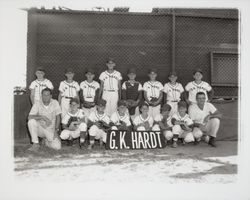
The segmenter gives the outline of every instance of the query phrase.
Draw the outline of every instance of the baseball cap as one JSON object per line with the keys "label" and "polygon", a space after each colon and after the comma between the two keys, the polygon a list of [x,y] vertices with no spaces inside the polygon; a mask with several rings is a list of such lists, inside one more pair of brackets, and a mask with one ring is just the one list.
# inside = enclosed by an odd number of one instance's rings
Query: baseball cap
{"label": "baseball cap", "polygon": [[147,102],[143,101],[140,105],[139,107],[142,108],[144,106],[150,107],[149,106],[149,104]]}
{"label": "baseball cap", "polygon": [[174,71],[172,71],[170,72],[168,77],[175,76],[177,76],[177,73]]}
{"label": "baseball cap", "polygon": [[157,73],[157,69],[155,68],[151,68],[153,69],[149,69],[148,71],[149,75],[151,73]]}
{"label": "baseball cap", "polygon": [[79,104],[79,102],[78,98],[73,98],[70,100],[70,104],[74,102],[78,104]]}
{"label": "baseball cap", "polygon": [[98,106],[106,106],[106,100],[102,99],[99,99],[97,103]]}
{"label": "baseball cap", "polygon": [[185,101],[181,101],[179,102],[178,103],[178,107],[183,107],[187,108],[187,103]]}
{"label": "baseball cap", "polygon": [[128,69],[128,70],[127,74],[132,74],[130,73],[136,74],[136,68],[132,68]]}
{"label": "baseball cap", "polygon": [[202,69],[198,68],[193,71],[193,75],[197,72],[201,72],[199,73],[203,74]]}
{"label": "baseball cap", "polygon": [[164,104],[161,108],[162,113],[163,112],[165,111],[169,111],[173,108],[168,104]]}
{"label": "baseball cap", "polygon": [[74,73],[73,69],[72,68],[68,68],[65,70],[65,74],[70,73]]}
{"label": "baseball cap", "polygon": [[113,58],[110,57],[108,58],[106,63],[108,64],[115,63]]}
{"label": "baseball cap", "polygon": [[37,71],[41,71],[45,73],[45,69],[41,67],[40,67],[35,70]]}
{"label": "baseball cap", "polygon": [[94,69],[90,68],[87,68],[86,73],[87,74],[88,73],[95,74],[95,73]]}
{"label": "baseball cap", "polygon": [[124,100],[119,100],[118,103],[118,107],[123,106],[127,107],[127,102]]}

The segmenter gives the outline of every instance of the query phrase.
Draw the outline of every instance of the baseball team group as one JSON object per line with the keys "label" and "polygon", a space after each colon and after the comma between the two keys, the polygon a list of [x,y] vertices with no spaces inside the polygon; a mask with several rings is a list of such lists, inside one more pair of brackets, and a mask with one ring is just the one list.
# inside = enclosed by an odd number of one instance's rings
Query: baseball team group
{"label": "baseball team group", "polygon": [[28,118],[28,127],[32,144],[28,151],[39,151],[41,144],[59,151],[62,147],[62,140],[66,141],[67,145],[72,145],[77,142],[82,150],[86,145],[88,149],[94,148],[96,140],[99,140],[99,145],[103,146],[106,144],[107,136],[111,130],[138,131],[160,131],[163,135],[167,143],[174,148],[181,144],[190,143],[197,145],[202,139],[212,147],[217,147],[215,140],[220,124],[221,114],[217,109],[210,101],[213,96],[213,89],[208,83],[202,80],[203,74],[202,69],[195,69],[189,83],[183,88],[182,84],[177,81],[178,76],[175,71],[171,71],[165,84],[157,81],[157,70],[154,68],[148,70],[148,80],[143,85],[136,80],[136,68],[129,68],[127,74],[128,79],[122,83],[122,76],[120,72],[115,70],[116,62],[110,57],[105,64],[107,69],[101,73],[99,77],[100,83],[94,80],[95,76],[95,72],[92,68],[88,68],[85,72],[85,80],[79,83],[74,80],[75,71],[71,68],[66,69],[65,74],[66,79],[60,82],[58,100],[52,98],[53,89],[54,89],[52,82],[45,77],[45,70],[42,68],[38,68],[35,73],[37,78],[29,86],[32,105]]}

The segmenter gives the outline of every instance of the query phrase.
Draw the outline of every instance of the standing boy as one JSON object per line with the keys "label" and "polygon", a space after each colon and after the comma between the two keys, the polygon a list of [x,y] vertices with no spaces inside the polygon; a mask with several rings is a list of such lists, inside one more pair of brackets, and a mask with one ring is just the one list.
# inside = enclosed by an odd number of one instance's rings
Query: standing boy
{"label": "standing boy", "polygon": [[43,89],[48,88],[52,90],[53,90],[53,85],[50,80],[47,79],[43,76],[45,76],[45,72],[44,69],[40,68],[36,70],[35,74],[37,78],[37,79],[32,82],[29,87],[31,93],[30,94],[30,98],[32,105],[36,102],[39,102],[41,98],[41,93]]}
{"label": "standing boy", "polygon": [[59,92],[58,100],[61,106],[62,110],[62,119],[68,111],[69,107],[70,99],[74,98],[78,98],[79,100],[79,95],[78,95],[80,88],[79,84],[75,81],[73,80],[74,76],[74,73],[72,68],[68,68],[65,72],[66,80],[62,81],[61,82],[59,88]]}
{"label": "standing boy", "polygon": [[142,99],[142,90],[143,90],[142,86],[139,82],[135,80],[136,76],[136,69],[134,68],[130,68],[127,75],[129,78],[129,80],[124,82],[122,85],[122,99],[126,100],[127,101],[129,114],[133,120],[136,114],[136,109]]}
{"label": "standing boy", "polygon": [[190,105],[196,103],[196,94],[199,92],[203,92],[205,93],[206,101],[208,101],[208,92],[209,94],[210,99],[211,99],[213,95],[213,91],[212,88],[207,82],[203,81],[202,82],[203,74],[203,73],[201,69],[196,69],[193,74],[194,81],[190,82],[185,86],[185,90],[187,91],[186,96],[186,100],[189,106]]}
{"label": "standing boy", "polygon": [[157,74],[157,70],[155,69],[150,69],[148,75],[150,80],[144,83],[143,88],[144,92],[144,96],[145,100],[149,105],[149,115],[153,117],[153,119],[156,115],[160,114],[161,100],[162,102],[163,92],[163,87],[162,83],[156,80]]}
{"label": "standing boy", "polygon": [[127,111],[127,104],[125,100],[119,100],[118,102],[118,106],[117,111],[112,114],[111,117],[111,121],[110,125],[112,126],[111,129],[114,130],[131,130],[132,128],[130,118],[126,111]]}
{"label": "standing boy", "polygon": [[178,77],[177,76],[176,72],[170,72],[168,79],[171,81],[164,85],[164,102],[168,104],[172,107],[170,115],[174,115],[173,114],[178,112],[178,103],[182,98],[183,100],[183,94],[184,90],[182,84],[177,82],[176,81]]}
{"label": "standing boy", "polygon": [[122,77],[120,73],[113,68],[116,66],[115,62],[114,62],[110,57],[106,63],[106,65],[108,69],[100,74],[99,78],[101,82],[99,97],[104,99],[107,103],[106,108],[106,112],[108,115],[109,116],[117,110],[117,103],[118,101],[121,97],[121,83]]}
{"label": "standing boy", "polygon": [[90,139],[90,144],[88,147],[88,149],[92,149],[94,145],[96,139],[100,140],[100,145],[102,145],[104,141],[104,143],[106,143],[107,133],[107,131],[110,127],[110,120],[109,116],[105,113],[106,101],[102,99],[99,99],[96,106],[96,111],[90,113],[88,120],[89,133]]}
{"label": "standing boy", "polygon": [[80,99],[82,103],[82,109],[86,116],[87,117],[89,116],[91,112],[93,112],[96,108],[96,104],[98,97],[100,86],[100,84],[96,81],[93,80],[95,76],[94,70],[90,68],[88,69],[87,70],[85,76],[86,76],[86,80],[80,83]]}
{"label": "standing boy", "polygon": [[173,132],[173,143],[172,147],[176,148],[177,146],[177,144],[178,138],[182,138],[184,143],[194,142],[194,139],[192,131],[193,122],[192,120],[186,112],[187,110],[187,105],[185,101],[181,101],[179,102],[178,103],[178,113],[177,113],[172,116],[172,121],[171,119],[173,126],[172,130]]}
{"label": "standing boy", "polygon": [[85,140],[86,136],[87,125],[86,124],[86,117],[81,109],[79,109],[80,104],[78,99],[76,98],[72,98],[70,101],[70,108],[69,110],[62,120],[62,126],[64,130],[61,132],[60,137],[63,140],[68,140],[68,144],[72,145],[73,144],[73,140],[80,137],[79,146],[81,147]]}

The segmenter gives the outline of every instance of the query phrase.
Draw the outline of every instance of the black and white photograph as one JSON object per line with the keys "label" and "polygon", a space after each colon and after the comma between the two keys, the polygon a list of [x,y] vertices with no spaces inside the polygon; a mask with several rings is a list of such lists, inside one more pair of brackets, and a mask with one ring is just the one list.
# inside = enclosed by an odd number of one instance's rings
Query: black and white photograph
{"label": "black and white photograph", "polygon": [[249,6],[248,1],[189,1],[141,1],[71,1],[67,0],[49,1],[9,1],[1,0],[0,5],[0,38],[1,84],[3,88],[2,113],[1,117],[3,138],[0,147],[1,168],[0,183],[1,188],[0,199],[172,199],[250,199],[250,194],[247,189],[249,185],[249,148],[247,91],[248,84],[247,69],[247,51],[249,42],[247,21]]}

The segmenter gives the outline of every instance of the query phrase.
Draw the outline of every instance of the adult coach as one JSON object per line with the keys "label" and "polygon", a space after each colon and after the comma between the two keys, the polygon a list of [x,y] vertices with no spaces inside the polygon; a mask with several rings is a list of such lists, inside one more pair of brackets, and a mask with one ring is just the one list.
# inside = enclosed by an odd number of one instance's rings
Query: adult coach
{"label": "adult coach", "polygon": [[204,134],[210,137],[209,138],[208,144],[212,146],[212,147],[216,147],[215,140],[220,124],[220,120],[222,116],[222,115],[215,107],[215,106],[208,102],[206,102],[206,96],[204,92],[199,92],[196,94],[196,98],[197,104],[192,104],[189,108],[188,113],[189,111],[189,115],[194,122],[194,125],[193,134],[195,138],[196,142],[199,142],[203,134]]}
{"label": "adult coach", "polygon": [[31,137],[32,143],[33,143],[31,147],[28,149],[31,151],[38,151],[40,146],[39,143],[38,137],[44,138],[45,140],[45,145],[58,151],[61,147],[61,142],[59,138],[58,134],[60,123],[60,119],[61,109],[57,100],[52,99],[52,90],[48,88],[46,88],[42,90],[42,98],[40,102],[35,102],[35,103],[32,107],[28,117],[28,126]]}

